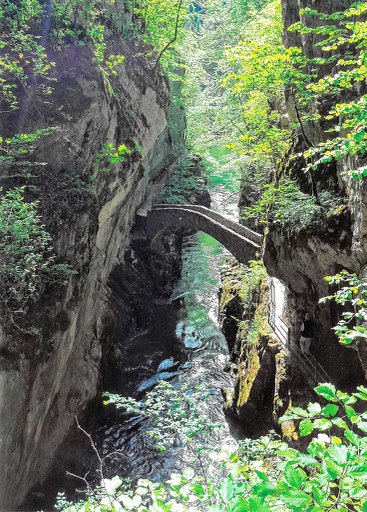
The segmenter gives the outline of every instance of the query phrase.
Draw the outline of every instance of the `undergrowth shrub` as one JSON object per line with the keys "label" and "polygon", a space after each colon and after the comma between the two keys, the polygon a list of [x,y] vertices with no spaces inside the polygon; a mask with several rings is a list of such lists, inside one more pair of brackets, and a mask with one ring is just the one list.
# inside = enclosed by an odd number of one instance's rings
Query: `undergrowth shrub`
{"label": "undergrowth shrub", "polygon": [[192,203],[192,200],[196,193],[200,192],[203,188],[205,180],[201,174],[195,167],[196,164],[190,156],[186,156],[181,161],[179,165],[175,166],[167,181],[165,188],[161,192],[158,197],[158,202],[166,204],[179,204]]}
{"label": "undergrowth shrub", "polygon": [[325,219],[341,213],[346,200],[327,191],[320,192],[317,199],[313,196],[301,192],[295,182],[289,180],[285,180],[277,186],[273,183],[265,185],[260,199],[253,205],[243,209],[242,214],[244,219],[253,219],[260,223],[270,222],[281,227],[290,234],[298,233],[318,229],[325,227]]}
{"label": "undergrowth shrub", "polygon": [[0,286],[1,312],[6,324],[18,328],[27,311],[30,304],[38,299],[45,285],[55,281],[61,282],[74,272],[68,264],[57,264],[53,248],[51,235],[47,232],[38,213],[38,202],[29,203],[24,200],[24,187],[9,190],[0,198]]}

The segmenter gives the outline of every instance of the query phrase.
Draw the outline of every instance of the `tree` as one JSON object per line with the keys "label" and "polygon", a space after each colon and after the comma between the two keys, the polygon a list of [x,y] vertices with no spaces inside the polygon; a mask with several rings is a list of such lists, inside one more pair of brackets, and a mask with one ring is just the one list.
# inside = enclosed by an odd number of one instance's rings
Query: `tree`
{"label": "tree", "polygon": [[141,3],[135,5],[135,13],[140,17],[141,31],[140,35],[145,42],[153,46],[158,55],[155,62],[154,70],[156,70],[159,62],[162,61],[164,67],[167,72],[175,74],[175,72],[180,65],[180,61],[178,49],[186,33],[185,25],[187,24],[190,16],[190,0],[141,0]]}
{"label": "tree", "polygon": [[[272,1],[262,2],[259,11],[257,2],[233,2],[224,4],[217,0],[209,0],[202,4],[201,22],[197,29],[187,36],[185,49],[187,69],[183,91],[184,103],[187,109],[188,129],[188,142],[211,162],[221,147],[221,167],[226,160],[230,167],[241,171],[243,184],[251,189],[256,197],[263,184],[269,181],[288,143],[289,127],[280,124],[285,70],[290,66],[288,54],[281,42],[282,25],[279,3]],[[223,148],[227,154],[225,159],[223,155]]]}

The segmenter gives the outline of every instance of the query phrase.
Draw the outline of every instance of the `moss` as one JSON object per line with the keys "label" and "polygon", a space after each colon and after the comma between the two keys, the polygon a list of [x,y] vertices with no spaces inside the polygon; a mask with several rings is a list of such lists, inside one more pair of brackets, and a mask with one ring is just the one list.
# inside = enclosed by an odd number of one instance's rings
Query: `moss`
{"label": "moss", "polygon": [[220,292],[220,301],[219,308],[223,312],[230,302],[238,297],[242,286],[242,283],[240,277],[241,266],[239,264],[231,262],[227,262],[227,264],[222,271],[222,282]]}
{"label": "moss", "polygon": [[274,419],[277,419],[284,414],[284,412],[287,407],[289,402],[287,380],[286,357],[284,352],[278,352],[275,356],[276,373],[275,374],[275,390],[273,404],[273,415]]}
{"label": "moss", "polygon": [[222,287],[221,292],[220,303],[220,307],[221,309],[225,309],[225,308],[236,296],[234,292],[233,287],[229,285],[226,285]]}
{"label": "moss", "polygon": [[[239,363],[238,371],[239,391],[236,405],[240,407],[247,402],[251,392],[252,386],[255,381],[261,366],[258,353],[260,346],[267,344],[268,340],[269,328],[267,320],[267,293],[260,293],[261,301],[255,312],[254,318],[243,342],[243,352],[246,353],[246,365],[244,368],[242,362]],[[265,292],[267,288],[264,286],[262,291]]]}
{"label": "moss", "polygon": [[[226,394],[227,399],[225,407],[240,410],[249,400],[261,366],[260,353],[268,345],[270,330],[267,320],[268,312],[268,288],[263,265],[259,262],[254,261],[248,268],[229,262],[222,269],[222,282],[220,302],[220,309],[227,317],[231,314],[231,318],[238,318],[238,330],[236,336],[236,346],[240,345],[240,353],[237,364],[238,368],[236,389],[234,395]],[[235,300],[238,307],[233,308]]]}
{"label": "moss", "polygon": [[281,425],[282,437],[286,440],[298,440],[298,433],[297,433],[295,424],[293,420],[286,420],[288,421],[284,421]]}
{"label": "moss", "polygon": [[282,352],[280,352],[275,355],[275,359],[277,370],[276,385],[278,388],[280,384],[282,380],[286,377],[286,371],[285,354]]}
{"label": "moss", "polygon": [[250,350],[247,356],[247,363],[244,369],[243,363],[239,363],[238,371],[239,391],[236,405],[239,407],[243,406],[249,398],[252,386],[255,380],[257,375],[260,368],[260,363],[259,358],[257,352],[257,347],[253,346]]}

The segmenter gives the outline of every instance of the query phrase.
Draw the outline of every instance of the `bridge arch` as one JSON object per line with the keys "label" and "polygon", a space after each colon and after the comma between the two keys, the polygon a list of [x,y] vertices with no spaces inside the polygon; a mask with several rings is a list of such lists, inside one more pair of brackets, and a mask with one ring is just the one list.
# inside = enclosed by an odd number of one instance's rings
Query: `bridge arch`
{"label": "bridge arch", "polygon": [[172,204],[170,205],[156,205],[148,212],[146,211],[145,227],[147,235],[151,240],[156,239],[169,227],[180,227],[197,231],[202,231],[211,236],[224,245],[231,254],[241,263],[246,263],[250,260],[258,258],[261,251],[261,247],[263,236],[240,224],[225,217],[219,213],[202,206]]}

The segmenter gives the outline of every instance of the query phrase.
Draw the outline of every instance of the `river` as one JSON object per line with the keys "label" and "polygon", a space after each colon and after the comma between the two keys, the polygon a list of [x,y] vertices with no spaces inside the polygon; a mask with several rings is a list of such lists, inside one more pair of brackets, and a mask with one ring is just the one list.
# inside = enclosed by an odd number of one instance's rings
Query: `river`
{"label": "river", "polygon": [[[220,267],[230,255],[222,245],[206,234],[200,232],[184,238],[182,250],[182,275],[173,292],[170,304],[159,306],[154,322],[147,332],[128,340],[125,345],[126,368],[121,374],[118,392],[125,396],[141,397],[143,392],[148,392],[161,379],[171,381],[177,389],[182,386],[207,390],[206,411],[213,423],[221,424],[221,429],[215,429],[211,435],[213,445],[230,441],[230,432],[222,411],[223,402],[221,389],[233,387],[233,380],[224,370],[228,357],[228,346],[218,323],[218,295]],[[142,477],[158,480],[166,480],[172,471],[180,470],[184,465],[193,464],[190,453],[181,447],[173,448],[160,455],[154,448],[152,438],[147,434],[149,423],[144,416],[137,414],[126,414],[112,411],[113,406],[107,406],[102,423],[96,433],[101,456],[106,458],[106,476],[111,477],[116,474],[135,480]],[[234,176],[226,175],[220,179],[214,176],[209,185],[212,201],[212,208],[236,219],[237,198],[229,184]]]}

